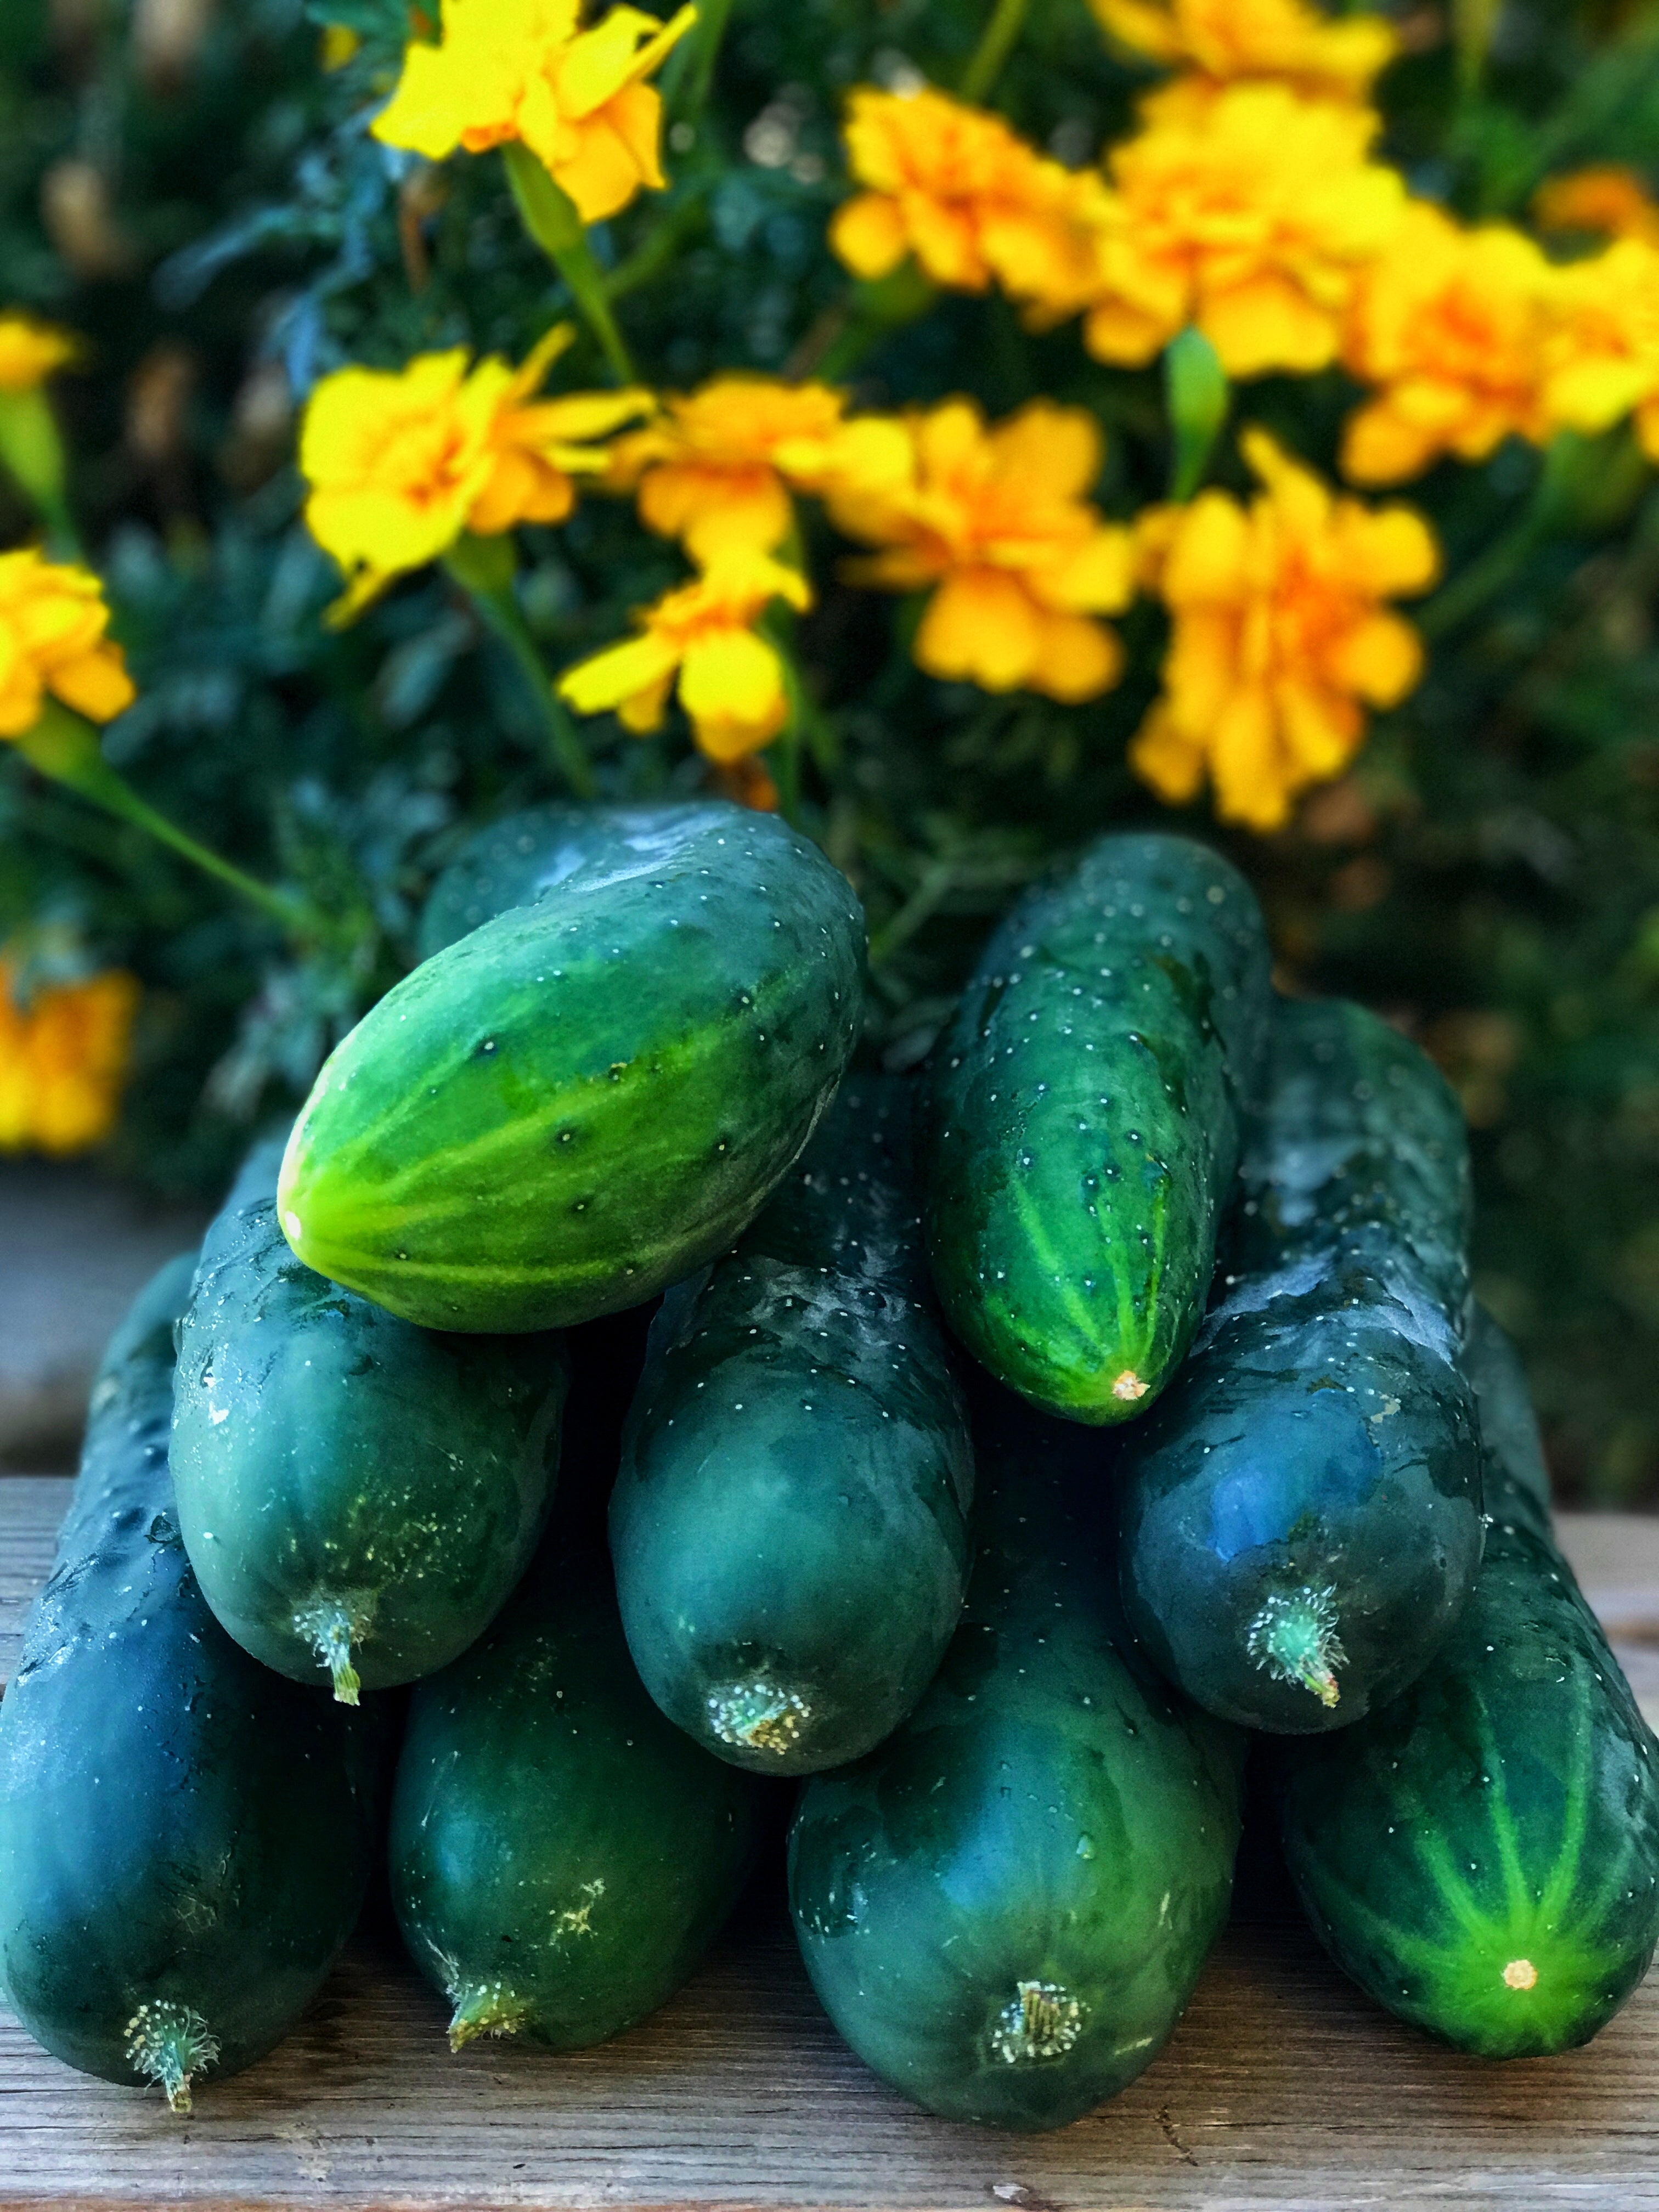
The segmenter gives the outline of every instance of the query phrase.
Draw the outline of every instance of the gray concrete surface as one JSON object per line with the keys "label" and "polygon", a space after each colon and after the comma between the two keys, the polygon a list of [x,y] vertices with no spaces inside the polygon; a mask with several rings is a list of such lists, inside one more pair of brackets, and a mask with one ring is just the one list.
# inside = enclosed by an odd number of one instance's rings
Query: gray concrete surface
{"label": "gray concrete surface", "polygon": [[206,1210],[163,1206],[83,1168],[26,1162],[0,1162],[0,1468],[47,1472],[72,1467],[92,1374],[110,1334],[135,1292],[161,1263],[199,1239]]}

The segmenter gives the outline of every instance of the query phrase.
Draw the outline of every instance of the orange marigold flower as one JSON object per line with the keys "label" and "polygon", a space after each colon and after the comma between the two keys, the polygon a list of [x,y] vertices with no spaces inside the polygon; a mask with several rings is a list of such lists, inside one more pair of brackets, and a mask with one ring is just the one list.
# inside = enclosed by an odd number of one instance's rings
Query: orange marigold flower
{"label": "orange marigold flower", "polygon": [[617,6],[589,28],[580,28],[581,0],[443,0],[441,43],[410,45],[399,86],[371,129],[382,142],[440,160],[459,146],[472,153],[520,139],[538,156],[587,223],[620,212],[642,186],[661,190],[659,94],[646,82],[696,19],[695,7],[684,6],[667,24],[630,6]]}
{"label": "orange marigold flower", "polygon": [[1543,392],[1545,410],[1551,425],[1593,435],[1633,412],[1638,438],[1649,458],[1659,462],[1659,249],[1626,237],[1591,258],[1563,266],[1553,271]]}
{"label": "orange marigold flower", "polygon": [[831,222],[830,242],[844,264],[858,276],[872,279],[889,274],[912,253],[929,279],[948,288],[981,293],[997,281],[1012,297],[1032,303],[1053,319],[1076,312],[1095,287],[1092,223],[1104,197],[1100,179],[1091,172],[1073,172],[1038,153],[997,116],[929,88],[902,94],[863,87],[850,95],[845,134],[853,175],[868,189],[843,204]]}
{"label": "orange marigold flower", "polygon": [[106,1139],[114,1126],[130,1064],[131,1028],[140,992],[136,978],[122,971],[107,971],[85,981],[42,987],[26,995],[20,989],[17,962],[0,951],[0,1152],[37,1151],[60,1158],[87,1151]]}
{"label": "orange marigold flower", "polygon": [[1405,215],[1405,185],[1396,172],[1368,158],[1377,121],[1364,109],[1301,99],[1281,84],[1242,82],[1213,92],[1187,80],[1152,95],[1143,103],[1143,129],[1110,153],[1111,191],[1099,230],[1097,295],[1085,321],[1085,343],[1099,360],[1144,364],[1189,323],[1209,337],[1230,375],[1252,376],[1276,368],[1310,373],[1334,362],[1359,273],[1387,245]]}
{"label": "orange marigold flower", "polygon": [[1161,695],[1131,746],[1131,764],[1163,799],[1178,804],[1193,799],[1208,773],[1219,815],[1264,832],[1282,825],[1296,793],[1341,771],[1365,734],[1365,707],[1396,704],[1419,681],[1423,653],[1416,630],[1383,605],[1389,598],[1425,591],[1438,572],[1437,541],[1421,516],[1404,506],[1373,509],[1332,490],[1261,431],[1248,432],[1242,445],[1263,488],[1247,507],[1221,490],[1206,491],[1184,509],[1156,509],[1145,523],[1144,569],[1171,612],[1172,632]]}
{"label": "orange marigold flower", "polygon": [[1540,391],[1552,270],[1534,243],[1505,224],[1464,231],[1431,204],[1414,203],[1391,245],[1362,276],[1343,348],[1346,364],[1358,380],[1379,387],[1376,396],[1351,416],[1345,430],[1342,467],[1352,481],[1375,484],[1396,483],[1418,474],[1444,453],[1470,462],[1486,458],[1511,432],[1543,442],[1549,434]]}
{"label": "orange marigold flower", "polygon": [[50,562],[36,550],[0,554],[0,739],[22,737],[40,720],[49,695],[96,722],[108,722],[131,704],[136,694],[120,648],[106,635],[110,617],[100,579],[82,567]]}
{"label": "orange marigold flower", "polygon": [[846,395],[819,384],[793,386],[763,376],[736,374],[719,376],[692,394],[668,398],[660,419],[617,441],[607,481],[616,489],[636,490],[641,517],[652,531],[680,539],[701,564],[732,545],[770,552],[787,538],[794,520],[790,490],[819,492],[832,483],[879,483],[900,480],[909,468],[910,444],[902,427],[888,417],[845,418]]}
{"label": "orange marigold flower", "polygon": [[80,342],[70,332],[39,320],[19,310],[0,313],[0,394],[18,395],[34,391],[58,370],[76,360],[81,350]]}
{"label": "orange marigold flower", "polygon": [[1301,0],[1089,0],[1093,11],[1107,33],[1130,49],[1167,64],[1185,67],[1218,82],[1252,78],[1275,79],[1316,95],[1359,101],[1367,96],[1372,82],[1399,50],[1394,27],[1377,15],[1360,15],[1334,21]]}
{"label": "orange marigold flower", "polygon": [[916,635],[914,657],[930,673],[1000,692],[1024,687],[1069,702],[1095,697],[1116,683],[1123,660],[1119,639],[1096,617],[1121,611],[1133,595],[1133,548],[1127,531],[1105,522],[1085,497],[1101,470],[1103,440],[1092,416],[1039,399],[992,428],[969,400],[956,398],[910,420],[914,460],[907,479],[896,488],[831,488],[825,495],[831,517],[849,537],[885,549],[848,567],[855,580],[902,592],[934,587]]}
{"label": "orange marigold flower", "polygon": [[777,649],[754,628],[775,599],[800,611],[811,604],[811,590],[803,575],[750,546],[723,549],[701,576],[635,613],[642,635],[606,648],[566,672],[557,685],[561,695],[584,714],[614,710],[627,728],[643,736],[660,727],[675,684],[700,749],[716,763],[732,763],[768,744],[785,726],[790,713],[786,672]]}
{"label": "orange marigold flower", "polygon": [[1588,167],[1546,180],[1534,195],[1532,205],[1534,219],[1541,229],[1552,232],[1595,232],[1613,237],[1632,237],[1659,247],[1659,206],[1638,173],[1626,166],[1612,164]]}
{"label": "orange marigold flower", "polygon": [[576,477],[603,474],[608,457],[598,441],[651,410],[655,401],[643,391],[572,394],[539,402],[532,398],[551,362],[574,335],[568,325],[553,329],[516,372],[495,356],[472,366],[465,349],[417,356],[399,372],[349,368],[324,379],[310,399],[301,434],[299,465],[311,488],[305,514],[313,534],[346,573],[349,586],[331,618],[347,620],[401,574],[441,556],[465,530],[495,535],[526,521],[561,522],[574,506]]}

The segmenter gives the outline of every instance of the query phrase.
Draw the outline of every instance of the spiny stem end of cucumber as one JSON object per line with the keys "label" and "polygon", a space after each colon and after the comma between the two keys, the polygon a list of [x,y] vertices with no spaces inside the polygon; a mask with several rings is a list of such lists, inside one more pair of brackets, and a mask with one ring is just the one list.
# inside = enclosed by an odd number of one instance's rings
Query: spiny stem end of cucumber
{"label": "spiny stem end of cucumber", "polygon": [[1341,1696],[1335,1670],[1346,1663],[1346,1655],[1338,1634],[1334,1588],[1304,1588],[1271,1595],[1250,1623],[1247,1634],[1247,1648],[1251,1659],[1274,1679],[1307,1689],[1328,1711],[1335,1709]]}
{"label": "spiny stem end of cucumber", "polygon": [[186,2115],[191,2112],[193,2078],[213,2067],[220,2055],[220,2045],[203,2015],[191,2008],[165,2001],[142,2004],[126,2025],[126,2056],[141,2075],[159,2084],[165,2091],[170,2108],[175,2114]]}
{"label": "spiny stem end of cucumber", "polygon": [[497,1981],[459,1985],[450,1990],[454,2007],[448,2030],[448,2042],[453,2053],[458,2052],[468,2044],[483,2036],[498,2037],[519,2033],[528,2016],[528,2006],[503,1983]]}

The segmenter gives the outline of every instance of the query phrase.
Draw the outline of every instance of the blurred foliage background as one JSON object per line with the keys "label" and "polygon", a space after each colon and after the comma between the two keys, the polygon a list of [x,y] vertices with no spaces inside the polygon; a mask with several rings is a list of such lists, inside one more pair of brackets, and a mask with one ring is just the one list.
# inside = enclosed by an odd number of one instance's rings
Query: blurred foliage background
{"label": "blurred foliage background", "polygon": [[[299,1100],[328,1048],[407,964],[422,890],[471,823],[555,792],[520,674],[440,574],[410,583],[343,635],[318,621],[338,580],[299,522],[295,411],[318,376],[348,359],[393,367],[419,349],[464,343],[520,356],[569,302],[516,220],[494,161],[430,167],[366,136],[409,29],[403,0],[9,0],[0,13],[0,294],[85,334],[86,360],[58,386],[83,539],[108,581],[142,698],[109,734],[108,754],[149,797],[257,873],[295,883],[344,923],[338,942],[302,955],[161,850],[0,757],[0,931],[40,961],[119,963],[145,984],[137,1071],[111,1165],[167,1190],[213,1186],[258,1118]],[[1375,731],[1356,769],[1273,838],[1221,837],[1262,892],[1287,986],[1357,994],[1417,1036],[1459,1087],[1475,1133],[1480,1289],[1526,1348],[1564,1493],[1601,1503],[1659,1499],[1659,489],[1626,429],[1573,447],[1539,527],[1538,454],[1511,441],[1479,469],[1445,464],[1410,490],[1480,586],[1442,610],[1428,680]],[[921,1058],[986,924],[1048,857],[1106,825],[1178,821],[1128,775],[1123,751],[1149,697],[1136,682],[1083,708],[939,684],[915,670],[890,605],[826,584],[799,647],[826,717],[810,823],[860,888],[873,926],[877,1051],[900,1066]],[[599,233],[635,355],[672,387],[726,366],[785,372],[810,356],[844,280],[823,246],[825,218],[844,190],[836,123],[848,86],[956,76],[984,25],[981,0],[737,0],[712,103],[693,134],[671,128],[672,192]],[[1381,84],[1389,153],[1413,185],[1471,216],[1519,214],[1548,172],[1596,161],[1650,161],[1659,144],[1659,9],[1601,0],[1407,0],[1393,11],[1407,50]],[[997,295],[954,298],[866,357],[860,396],[884,405],[969,390],[1001,413],[1038,388],[1097,412],[1111,441],[1102,504],[1122,514],[1162,495],[1167,446],[1158,378],[1092,363],[1073,327],[1035,339]],[[551,665],[605,643],[679,568],[620,507],[591,503],[560,532],[531,531],[520,599]],[[1067,163],[1124,126],[1146,76],[1114,59],[1080,0],[1037,0],[995,104]],[[1353,389],[1338,373],[1249,388],[1248,408],[1328,471]],[[589,729],[607,791],[634,795],[697,784],[706,769],[674,735],[644,744],[604,723]],[[26,542],[31,519],[0,491],[0,543]]]}

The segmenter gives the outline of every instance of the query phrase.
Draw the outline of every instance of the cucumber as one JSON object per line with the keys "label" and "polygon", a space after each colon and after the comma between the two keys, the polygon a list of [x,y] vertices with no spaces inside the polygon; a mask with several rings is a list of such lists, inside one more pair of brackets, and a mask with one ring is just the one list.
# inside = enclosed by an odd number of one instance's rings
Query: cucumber
{"label": "cucumber", "polygon": [[693,801],[613,805],[554,802],[507,815],[476,835],[436,879],[423,909],[417,934],[417,955],[427,959],[501,913],[530,903],[593,860],[619,850],[647,857],[702,822],[731,819],[725,802]]}
{"label": "cucumber", "polygon": [[1121,1465],[1121,1570],[1128,1614],[1160,1665],[1195,1700],[1223,1717],[1269,1731],[1310,1732],[1348,1724],[1403,1690],[1433,1658],[1468,1599],[1480,1560],[1480,1458],[1473,1401],[1460,1364],[1468,1286],[1468,1166],[1462,1115],[1443,1079],[1417,1048],[1376,1018],[1345,1002],[1282,1003],[1274,1013],[1268,1101],[1248,1146],[1230,1261],[1183,1373],[1152,1416],[1127,1438]]}
{"label": "cucumber", "polygon": [[415,1328],[313,1273],[294,1257],[276,1221],[274,1152],[252,1158],[209,1231],[180,1329],[172,1455],[179,1527],[204,1594],[222,1626],[258,1660],[298,1681],[331,1683],[341,1700],[432,1674],[473,1643],[503,1605],[532,1556],[548,1518],[557,1463],[567,1362],[556,1335],[488,1338],[441,1334]]}
{"label": "cucumber", "polygon": [[196,2081],[234,2073],[265,2053],[293,2025],[328,1972],[358,1916],[377,1845],[382,1733],[376,1713],[349,1713],[261,1668],[221,1631],[202,1596],[178,1535],[167,1465],[174,1326],[192,1278],[188,1257],[163,1270],[141,1295],[109,1348],[94,1387],[86,1446],[51,1579],[30,1613],[19,1667],[0,1707],[0,1973],[21,2021],[40,2044],[75,2067],[120,2083],[160,2082],[176,2112],[189,2112]]}
{"label": "cucumber", "polygon": [[1122,2088],[1147,2065],[1174,2027],[1227,1911],[1239,1826],[1243,1738],[1190,1708],[1135,1655],[1118,1620],[1109,1555],[1103,1559],[1099,1443],[1084,1430],[1050,1422],[1006,1397],[975,1410],[979,1548],[965,1616],[935,1682],[902,1726],[866,1759],[806,1783],[790,1838],[791,1907],[809,1975],[831,2019],[866,2064],[915,2101],[949,2118],[1022,2130],[1063,2126]]}
{"label": "cucumber", "polygon": [[479,1646],[414,1692],[394,1789],[390,1846],[392,1898],[406,1942],[423,1972],[450,2002],[452,2049],[482,2035],[514,2034],[556,2048],[582,2047],[613,2035],[662,2003],[692,1971],[737,1899],[751,1863],[756,1802],[765,1786],[709,1757],[657,1712],[630,1665],[601,1551],[573,1558],[545,1553],[507,1612]]}
{"label": "cucumber", "polygon": [[848,884],[816,848],[776,818],[712,803],[636,847],[605,846],[530,905],[506,911],[426,961],[378,1004],[331,1055],[292,1135],[278,1200],[284,1232],[305,1264],[418,1325],[476,1332],[529,1331],[574,1323],[645,1300],[729,1247],[803,1148],[845,1070],[862,1018],[862,913]]}
{"label": "cucumber", "polygon": [[931,1304],[911,1174],[909,1086],[890,1077],[848,1078],[806,1154],[728,1257],[671,1291],[657,1318],[611,1506],[611,1538],[623,1619],[635,1665],[660,1709],[713,1753],[757,1771],[800,1774],[860,1756],[894,1729],[931,1681],[959,1618],[967,1580],[972,1461],[965,1409]]}
{"label": "cucumber", "polygon": [[1026,898],[990,940],[934,1058],[922,1150],[928,1243],[939,1296],[952,1328],[986,1368],[1045,1411],[1092,1425],[1118,1422],[1146,1411],[1182,1358],[1204,1310],[1222,1210],[1237,1169],[1240,1104],[1254,1094],[1265,1048],[1271,958],[1261,914],[1244,879],[1210,850],[1176,836],[1113,835],[1093,844],[1070,877]]}
{"label": "cucumber", "polygon": [[1291,1877],[1316,1935],[1343,1970],[1388,2010],[1472,2054],[1495,2060],[1549,2054],[1587,2042],[1619,2009],[1646,1972],[1659,1936],[1659,1747],[1552,1536],[1539,1482],[1542,1457],[1519,1363],[1494,1322],[1483,1319],[1472,1333],[1469,1364],[1479,1395],[1492,1524],[1474,1597],[1452,1637],[1410,1691],[1359,1725],[1331,1736],[1283,1744],[1277,1762],[1283,1843]]}

